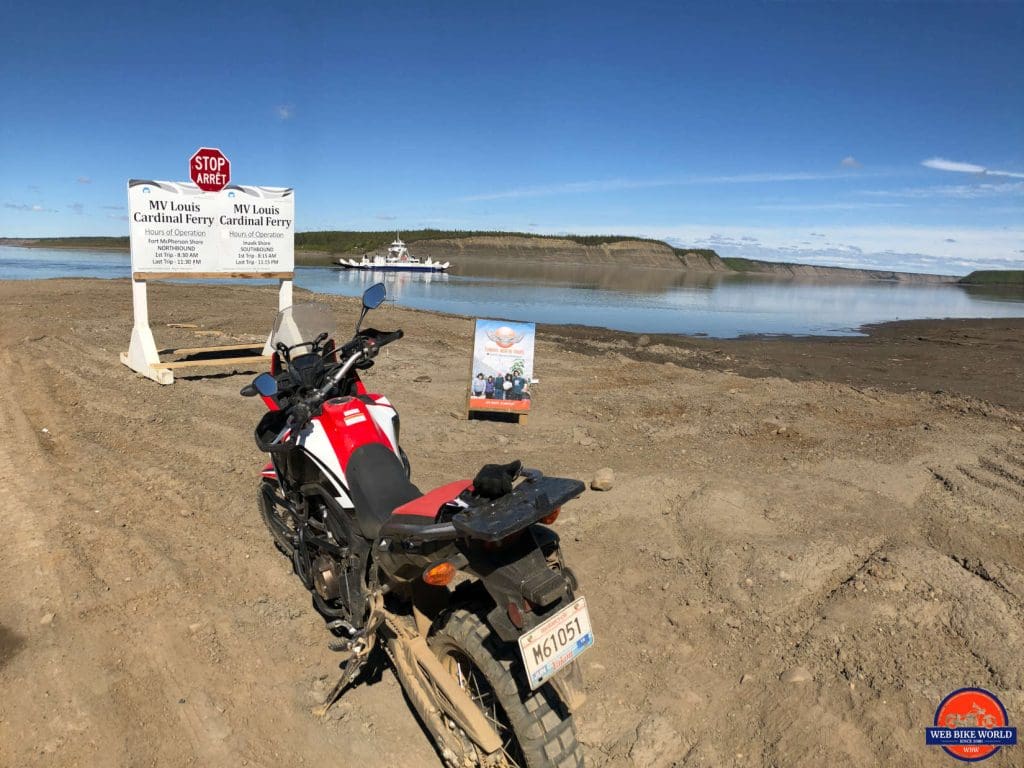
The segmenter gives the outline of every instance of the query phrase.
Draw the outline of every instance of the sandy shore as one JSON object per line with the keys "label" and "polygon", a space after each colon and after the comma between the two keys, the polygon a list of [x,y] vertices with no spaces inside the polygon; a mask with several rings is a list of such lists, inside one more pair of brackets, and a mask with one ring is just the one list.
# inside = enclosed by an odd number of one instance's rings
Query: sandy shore
{"label": "sandy shore", "polygon": [[[537,352],[536,408],[527,426],[463,419],[471,321],[390,307],[375,313],[374,325],[407,331],[367,376],[368,386],[389,395],[402,414],[403,443],[421,488],[472,474],[482,463],[519,457],[549,473],[588,479],[599,466],[615,469],[613,490],[586,493],[556,524],[591,607],[598,643],[583,659],[590,699],[577,717],[590,766],[945,766],[951,758],[924,745],[924,730],[943,696],[968,684],[992,689],[1018,720],[1024,708],[1024,320],[888,324],[864,339],[685,339],[570,328],[541,328]],[[199,369],[167,388],[137,377],[117,362],[131,327],[130,291],[125,281],[0,282],[0,484],[4,492],[4,532],[0,545],[0,765],[124,766],[441,765],[388,670],[349,693],[333,719],[318,722],[308,710],[338,666],[318,616],[261,526],[254,502],[260,457],[250,437],[262,406],[237,394],[257,368]],[[263,339],[274,312],[275,293],[263,287],[151,285],[152,327],[159,346],[181,347]],[[344,327],[355,320],[355,300],[324,296]]]}

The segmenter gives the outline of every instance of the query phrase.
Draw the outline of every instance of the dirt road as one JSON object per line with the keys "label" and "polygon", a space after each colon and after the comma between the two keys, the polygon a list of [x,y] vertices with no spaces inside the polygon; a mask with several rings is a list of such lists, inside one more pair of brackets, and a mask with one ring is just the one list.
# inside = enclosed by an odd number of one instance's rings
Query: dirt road
{"label": "dirt road", "polygon": [[[955,688],[975,684],[996,692],[1017,722],[1024,714],[1024,410],[982,366],[1011,381],[1022,374],[1017,323],[970,326],[986,346],[959,390],[928,382],[959,363],[957,346],[938,344],[900,382],[814,375],[816,341],[774,340],[781,360],[804,355],[804,375],[773,379],[771,347],[751,341],[637,344],[624,336],[595,337],[560,328],[539,335],[537,407],[527,426],[462,419],[471,323],[467,321],[388,307],[373,324],[407,330],[367,376],[369,387],[387,393],[403,415],[403,443],[421,488],[471,474],[484,462],[519,458],[548,472],[587,479],[602,465],[616,471],[611,492],[590,492],[564,511],[557,527],[590,602],[598,643],[583,659],[590,698],[577,719],[589,766],[690,766],[949,765],[951,758],[922,744],[937,703]],[[217,369],[162,387],[135,376],[116,361],[130,331],[130,292],[123,281],[0,282],[0,483],[4,495],[0,549],[0,766],[439,766],[439,761],[389,671],[348,693],[332,719],[320,722],[308,711],[337,671],[321,621],[261,526],[254,503],[259,456],[250,436],[262,406],[236,394],[250,376]],[[162,286],[151,288],[154,333],[160,346],[187,346],[261,338],[273,317],[273,294],[267,288]],[[355,302],[332,297],[341,326],[354,321]],[[1021,759],[1019,746],[989,763],[1008,766]],[[927,331],[935,337],[964,331],[936,324]],[[868,339],[864,360],[878,353]]]}

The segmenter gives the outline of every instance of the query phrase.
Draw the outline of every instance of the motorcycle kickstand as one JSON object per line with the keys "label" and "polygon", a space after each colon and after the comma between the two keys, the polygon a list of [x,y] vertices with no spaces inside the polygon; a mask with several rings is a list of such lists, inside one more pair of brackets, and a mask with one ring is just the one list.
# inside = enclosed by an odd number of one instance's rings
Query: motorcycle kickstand
{"label": "motorcycle kickstand", "polygon": [[344,663],[341,675],[335,685],[322,703],[311,710],[314,715],[321,718],[326,716],[330,709],[340,698],[345,689],[355,678],[368,656],[373,645],[371,641],[361,650],[353,653]]}
{"label": "motorcycle kickstand", "polygon": [[348,650],[352,652],[352,656],[344,662],[342,673],[337,683],[322,703],[311,710],[314,715],[323,718],[340,697],[344,690],[353,680],[374,647],[377,629],[383,620],[383,593],[376,593],[371,602],[371,611],[365,628],[354,637],[346,641],[342,641],[345,647],[335,649],[331,644],[332,650]]}

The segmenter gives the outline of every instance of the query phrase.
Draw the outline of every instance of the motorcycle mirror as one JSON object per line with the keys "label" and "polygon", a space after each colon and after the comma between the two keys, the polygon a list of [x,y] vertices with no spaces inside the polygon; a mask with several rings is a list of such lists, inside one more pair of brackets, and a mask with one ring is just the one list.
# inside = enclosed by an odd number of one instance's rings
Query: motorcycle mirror
{"label": "motorcycle mirror", "polygon": [[383,302],[386,297],[386,289],[384,283],[377,283],[367,288],[364,292],[362,298],[363,307],[368,310],[377,308]]}
{"label": "motorcycle mirror", "polygon": [[274,396],[278,390],[277,381],[270,373],[262,373],[253,381],[253,385],[258,393],[262,396],[267,397]]}
{"label": "motorcycle mirror", "polygon": [[377,307],[383,302],[386,295],[386,289],[383,283],[376,283],[365,290],[362,297],[362,302],[363,306],[358,320],[356,326],[356,332],[357,334],[368,311]]}

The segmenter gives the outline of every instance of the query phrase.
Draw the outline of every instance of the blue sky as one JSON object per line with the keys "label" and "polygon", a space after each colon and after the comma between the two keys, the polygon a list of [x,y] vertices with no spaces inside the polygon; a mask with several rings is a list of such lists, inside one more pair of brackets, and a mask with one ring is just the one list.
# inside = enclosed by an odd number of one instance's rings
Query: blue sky
{"label": "blue sky", "polygon": [[234,183],[295,186],[297,229],[410,229],[424,227],[645,235],[759,258],[960,273],[976,267],[1024,267],[1024,3],[515,3],[134,4],[15,4],[5,10],[0,38],[0,236],[127,234],[125,180],[134,177],[185,180],[188,158],[199,145],[218,146],[232,159]]}

